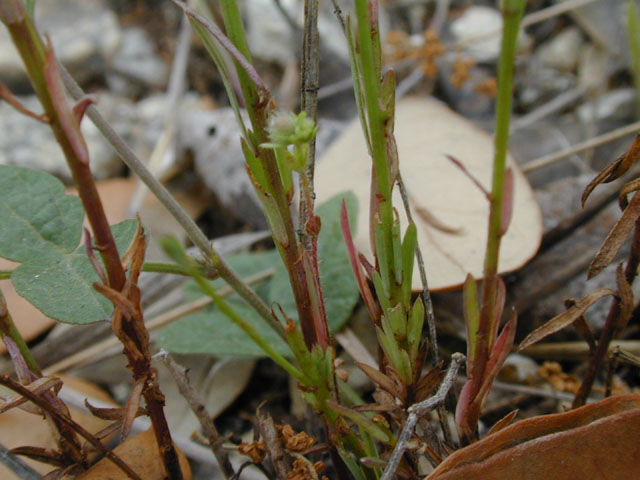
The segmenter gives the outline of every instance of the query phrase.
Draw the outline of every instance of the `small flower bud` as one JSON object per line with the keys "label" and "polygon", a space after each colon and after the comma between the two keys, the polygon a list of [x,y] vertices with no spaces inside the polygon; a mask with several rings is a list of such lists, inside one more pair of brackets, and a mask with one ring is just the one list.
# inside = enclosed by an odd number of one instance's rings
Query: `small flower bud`
{"label": "small flower bud", "polygon": [[268,132],[272,143],[279,146],[297,145],[307,143],[311,141],[317,130],[314,121],[306,117],[306,112],[302,112],[297,115],[292,112],[284,112],[280,111],[273,114],[269,119]]}

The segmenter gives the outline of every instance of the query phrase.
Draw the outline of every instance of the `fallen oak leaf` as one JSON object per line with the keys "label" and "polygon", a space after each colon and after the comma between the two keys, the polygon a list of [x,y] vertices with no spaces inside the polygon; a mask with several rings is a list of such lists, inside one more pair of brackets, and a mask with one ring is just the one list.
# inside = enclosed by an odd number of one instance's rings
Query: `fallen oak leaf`
{"label": "fallen oak leaf", "polygon": [[575,322],[584,314],[587,309],[600,299],[609,295],[616,296],[616,291],[606,288],[601,288],[592,292],[577,302],[566,311],[550,320],[546,323],[529,334],[519,345],[518,352],[527,348],[548,336],[561,330]]}
{"label": "fallen oak leaf", "polygon": [[637,433],[640,428],[640,393],[609,398],[565,413],[533,417],[513,424],[469,446],[457,451],[440,464],[425,480],[500,480],[504,479],[535,480],[542,478],[552,478],[556,480],[573,480],[581,477],[595,480],[631,478],[640,471],[640,457],[637,445]]}

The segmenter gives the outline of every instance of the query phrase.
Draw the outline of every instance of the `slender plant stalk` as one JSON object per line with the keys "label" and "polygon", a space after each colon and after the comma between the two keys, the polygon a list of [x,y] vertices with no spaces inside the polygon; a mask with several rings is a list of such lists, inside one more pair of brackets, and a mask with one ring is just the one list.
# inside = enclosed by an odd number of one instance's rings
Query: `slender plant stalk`
{"label": "slender plant stalk", "polygon": [[[495,345],[498,317],[502,307],[496,303],[500,281],[498,274],[499,255],[501,240],[504,233],[503,215],[507,149],[509,136],[509,125],[511,114],[514,64],[520,23],[525,5],[525,0],[505,0],[502,5],[503,21],[503,30],[498,75],[498,88],[495,135],[495,148],[491,192],[489,196],[490,208],[486,253],[484,265],[481,303],[476,332],[473,327],[468,333],[468,342],[474,354],[470,355],[468,369],[469,385],[465,385],[465,395],[461,395],[461,401],[468,407],[466,411],[459,405],[462,418],[458,418],[463,443],[470,443],[477,430],[477,425],[483,401],[482,392],[487,392],[491,381],[487,367]],[[473,298],[470,303],[476,303]],[[475,290],[475,283],[471,289]]]}
{"label": "slender plant stalk", "polygon": [[[288,272],[305,341],[309,348],[317,344],[325,351],[328,347],[330,342],[322,291],[316,265],[316,259],[304,253],[303,245],[299,240],[290,206],[292,193],[287,184],[290,180],[290,173],[282,171],[282,165],[277,161],[275,150],[261,146],[272,142],[269,136],[268,123],[272,108],[269,93],[249,75],[248,69],[242,68],[238,60],[234,59],[240,84],[253,129],[249,134],[251,153],[260,162],[260,166],[250,167],[258,184],[257,189],[264,189],[260,196],[263,202],[272,202],[276,212],[270,212],[266,204],[267,217],[278,249]],[[220,5],[228,37],[247,61],[252,62],[241,17],[235,0],[223,0]],[[260,172],[252,171],[259,168]],[[307,224],[301,228],[308,228]]]}
{"label": "slender plant stalk", "polygon": [[640,119],[640,23],[638,19],[636,6],[634,0],[629,0],[627,7],[627,30],[633,77],[636,94],[636,117]]}
{"label": "slender plant stalk", "polygon": [[4,295],[0,290],[0,335],[4,340],[4,337],[9,337],[16,345],[26,364],[30,371],[37,376],[41,376],[41,371],[36,361],[14,322],[8,310]]}
{"label": "slender plant stalk", "polygon": [[[319,80],[319,60],[320,56],[319,47],[318,14],[318,0],[304,0],[304,22],[301,69],[302,80],[301,109],[307,113],[307,117],[317,123],[317,111]],[[309,149],[305,171],[301,176],[299,189],[300,195],[300,208],[299,225],[304,226],[313,215],[314,207],[313,183],[314,177],[316,143],[315,136],[309,144]],[[303,228],[302,237],[302,242],[306,250],[311,253],[314,249],[314,238]]]}
{"label": "slender plant stalk", "polygon": [[110,228],[89,167],[88,150],[79,130],[79,124],[74,124],[74,116],[68,107],[61,83],[57,79],[57,65],[52,51],[43,44],[29,16],[25,14],[20,18],[6,24],[25,65],[32,85],[43,107],[49,123],[56,139],[64,153],[75,181],[108,275],[109,283],[114,289],[121,289],[125,282],[125,275]]}

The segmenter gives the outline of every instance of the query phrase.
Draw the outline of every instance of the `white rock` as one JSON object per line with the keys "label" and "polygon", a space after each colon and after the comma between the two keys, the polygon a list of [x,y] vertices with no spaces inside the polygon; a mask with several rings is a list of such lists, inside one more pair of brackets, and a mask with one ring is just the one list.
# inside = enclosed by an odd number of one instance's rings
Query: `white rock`
{"label": "white rock", "polygon": [[[104,73],[106,63],[114,54],[120,44],[121,34],[116,15],[110,10],[102,0],[86,0],[79,2],[72,0],[38,0],[35,7],[36,23],[41,33],[49,35],[58,58],[79,81]],[[25,84],[26,78],[22,61],[14,47],[6,28],[2,25],[0,29],[0,78],[11,85]]]}
{"label": "white rock", "polygon": [[[18,112],[4,102],[0,106],[0,164],[15,165],[42,170],[57,176],[67,183],[71,183],[71,176],[64,156],[51,131],[50,127]],[[89,119],[85,117],[82,122],[81,126],[90,154],[91,169],[97,179],[104,179],[120,174],[123,165],[115,155],[111,147],[101,134]],[[26,107],[36,112],[43,111],[35,95],[20,99]]]}
{"label": "white rock", "polygon": [[573,71],[577,65],[580,49],[584,42],[582,35],[579,29],[575,27],[567,27],[548,41],[542,44],[537,50],[536,54],[545,65],[562,70],[569,71]]}
{"label": "white rock", "polygon": [[635,104],[636,93],[634,88],[626,88],[624,89],[619,89],[606,92],[594,99],[581,105],[576,111],[581,122],[586,123],[601,120],[609,119],[624,120],[628,119],[634,115],[636,103]]}
{"label": "white rock", "polygon": [[164,62],[157,56],[154,43],[146,32],[142,29],[138,27],[123,29],[122,36],[122,41],[120,47],[115,54],[110,64],[111,69],[114,74],[137,81],[152,87],[162,87],[166,84],[168,69]]}
{"label": "white rock", "polygon": [[613,57],[609,51],[602,47],[592,44],[586,44],[581,48],[578,64],[578,84],[590,90],[606,90],[608,80],[610,75],[616,67],[617,61]]}
{"label": "white rock", "polygon": [[[453,21],[449,28],[455,42],[463,42],[465,51],[479,62],[493,62],[498,58],[500,50],[502,19],[501,13],[494,8],[483,6],[469,6],[461,16]],[[524,48],[531,40],[521,31],[518,40],[519,48]]]}

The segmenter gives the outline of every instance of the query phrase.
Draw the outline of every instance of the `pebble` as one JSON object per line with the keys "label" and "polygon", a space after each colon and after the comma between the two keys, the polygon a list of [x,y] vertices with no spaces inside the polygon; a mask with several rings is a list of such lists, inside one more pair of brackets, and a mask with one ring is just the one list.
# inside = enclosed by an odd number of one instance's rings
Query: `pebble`
{"label": "pebble", "polygon": [[553,68],[545,66],[536,56],[530,56],[524,64],[524,71],[516,77],[515,81],[516,85],[518,106],[523,109],[527,110],[532,109],[554,98],[558,95],[567,91],[576,86],[576,80],[575,75]]}
{"label": "pebble", "polygon": [[[76,80],[83,82],[103,75],[109,60],[115,53],[121,41],[121,32],[116,15],[112,12],[103,0],[86,0],[79,2],[72,0],[38,0],[35,10],[37,23],[40,33],[49,35],[58,58],[69,70]],[[15,91],[24,93],[30,90],[22,61],[14,47],[6,28],[2,25],[0,29],[0,79]]]}
{"label": "pebble", "polygon": [[129,96],[134,96],[140,85],[157,89],[164,87],[167,81],[168,69],[166,65],[157,55],[154,43],[147,33],[142,28],[135,27],[122,30],[122,41],[111,62],[107,77],[107,83],[111,92]]}
{"label": "pebble", "polygon": [[536,51],[536,55],[544,65],[555,68],[562,71],[574,71],[576,68],[580,50],[584,42],[582,34],[578,28],[572,26],[564,29],[549,40],[540,45]]}
{"label": "pebble", "polygon": [[[66,183],[71,185],[72,179],[65,158],[48,125],[41,123],[18,112],[3,101],[0,105],[0,164],[7,165],[14,165],[46,171],[58,177]],[[81,126],[90,154],[91,168],[96,178],[101,179],[109,178],[118,175],[122,170],[122,164],[115,156],[110,145],[89,119],[85,117],[82,122]],[[43,111],[35,95],[18,98],[27,108],[38,113]]]}
{"label": "pebble", "polygon": [[609,51],[599,46],[592,44],[585,44],[581,50],[578,61],[578,85],[582,86],[590,90],[606,90],[608,81],[610,76],[616,68],[616,63],[613,57]]}
{"label": "pebble", "polygon": [[[620,64],[624,64],[628,61],[627,36],[626,20],[627,16],[627,0],[599,0],[570,10],[569,14],[599,46],[607,50],[608,55]],[[564,0],[554,0],[554,4],[560,3]],[[636,0],[636,6],[640,8],[640,2]]]}
{"label": "pebble", "polygon": [[603,120],[626,121],[631,121],[635,114],[636,102],[635,104],[636,93],[634,88],[622,88],[608,91],[588,102],[584,103],[576,109],[577,116],[584,123]]}
{"label": "pebble", "polygon": [[[502,27],[502,15],[497,9],[484,6],[469,6],[461,16],[451,22],[449,29],[454,41],[464,43],[464,50],[477,61],[483,63],[491,63],[496,61],[499,55],[501,38],[499,33]],[[521,33],[518,40],[519,48],[525,47],[530,41],[526,34]]]}

